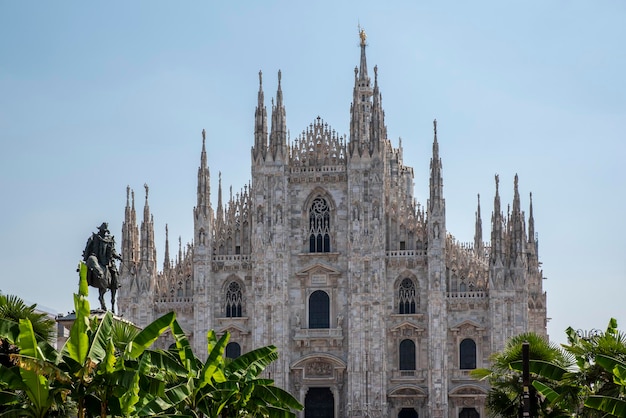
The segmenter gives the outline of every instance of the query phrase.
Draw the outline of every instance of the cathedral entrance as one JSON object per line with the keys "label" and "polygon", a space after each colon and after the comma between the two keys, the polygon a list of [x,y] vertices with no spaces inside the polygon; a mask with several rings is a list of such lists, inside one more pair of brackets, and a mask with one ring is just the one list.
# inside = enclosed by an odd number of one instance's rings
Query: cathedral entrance
{"label": "cathedral entrance", "polygon": [[459,416],[459,418],[480,418],[480,414],[478,412],[475,408],[464,408],[460,411]]}
{"label": "cathedral entrance", "polygon": [[324,388],[309,388],[305,398],[305,418],[334,418],[334,397],[330,389],[326,387]]}
{"label": "cathedral entrance", "polygon": [[418,418],[418,413],[412,408],[404,408],[398,413],[398,418]]}

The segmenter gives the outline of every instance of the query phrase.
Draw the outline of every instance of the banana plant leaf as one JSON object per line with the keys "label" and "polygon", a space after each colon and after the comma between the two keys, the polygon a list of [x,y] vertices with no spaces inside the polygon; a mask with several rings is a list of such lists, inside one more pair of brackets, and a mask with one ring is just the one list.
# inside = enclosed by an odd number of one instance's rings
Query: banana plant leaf
{"label": "banana plant leaf", "polygon": [[[569,372],[567,369],[552,363],[540,360],[529,360],[529,372],[545,378],[556,381],[561,380],[565,374]],[[514,370],[521,372],[523,371],[523,365],[521,360],[510,363],[510,367]]]}
{"label": "banana plant leaf", "polygon": [[626,417],[626,400],[612,397],[592,395],[588,397],[584,403],[586,407],[601,411],[609,414],[616,417]]}

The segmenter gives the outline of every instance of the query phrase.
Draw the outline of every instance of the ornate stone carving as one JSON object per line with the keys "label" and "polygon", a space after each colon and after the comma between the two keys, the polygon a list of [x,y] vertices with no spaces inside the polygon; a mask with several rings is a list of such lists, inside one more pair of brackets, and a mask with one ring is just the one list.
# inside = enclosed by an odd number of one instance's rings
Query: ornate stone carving
{"label": "ornate stone carving", "polygon": [[306,364],[305,369],[305,375],[308,377],[328,377],[332,376],[333,372],[333,367],[331,364],[321,361],[313,361]]}

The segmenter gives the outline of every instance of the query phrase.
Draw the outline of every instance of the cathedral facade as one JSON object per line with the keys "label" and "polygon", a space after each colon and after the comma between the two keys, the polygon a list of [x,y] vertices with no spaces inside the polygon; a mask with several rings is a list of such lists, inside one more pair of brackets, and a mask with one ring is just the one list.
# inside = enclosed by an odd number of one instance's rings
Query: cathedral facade
{"label": "cathedral facade", "polygon": [[268,344],[277,346],[280,358],[268,368],[265,374],[305,404],[301,417],[486,417],[484,402],[489,387],[469,377],[471,369],[488,366],[489,354],[502,349],[510,337],[530,330],[546,336],[546,299],[537,251],[531,200],[527,218],[521,209],[517,175],[514,182],[514,199],[507,215],[502,213],[497,175],[489,241],[483,241],[480,199],[477,206],[474,243],[462,245],[446,230],[446,213],[436,120],[430,164],[429,199],[421,204],[414,201],[414,170],[403,163],[402,148],[394,148],[388,138],[375,66],[373,81],[367,67],[365,35],[361,32],[360,63],[355,70],[349,138],[340,136],[318,116],[297,139],[289,141],[279,73],[278,88],[269,116],[264,103],[261,74],[254,123],[254,141],[251,152],[251,183],[224,202],[220,177],[216,206],[213,210],[204,130],[197,180],[197,203],[194,209],[194,239],[171,260],[167,239],[162,270],[158,271],[153,224],[146,191],[141,225],[137,221],[134,193],[128,188],[121,246],[124,260],[120,267],[119,312],[141,327],[173,309],[199,357],[206,356],[206,332],[231,333],[226,355],[231,357]]}

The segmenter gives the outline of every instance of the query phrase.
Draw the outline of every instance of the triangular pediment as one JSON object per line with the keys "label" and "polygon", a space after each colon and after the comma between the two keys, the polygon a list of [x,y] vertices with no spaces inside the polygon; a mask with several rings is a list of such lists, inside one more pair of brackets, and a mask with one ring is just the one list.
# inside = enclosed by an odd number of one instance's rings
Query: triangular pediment
{"label": "triangular pediment", "polygon": [[218,333],[218,334],[222,335],[226,332],[228,332],[231,334],[235,333],[244,334],[248,334],[249,332],[248,330],[236,324],[230,324],[225,327],[221,328]]}
{"label": "triangular pediment", "polygon": [[320,263],[315,264],[310,266],[296,273],[296,276],[307,276],[315,274],[322,274],[330,276],[336,276],[342,274],[339,271],[330,267]]}
{"label": "triangular pediment", "polygon": [[420,332],[424,331],[424,329],[413,323],[409,321],[405,321],[395,326],[390,329],[391,332],[396,332],[401,331],[406,329],[411,330],[415,332]]}
{"label": "triangular pediment", "polygon": [[485,328],[479,324],[473,321],[469,320],[465,320],[451,327],[450,328],[451,331],[458,331],[462,329],[473,328],[477,331],[483,331]]}

